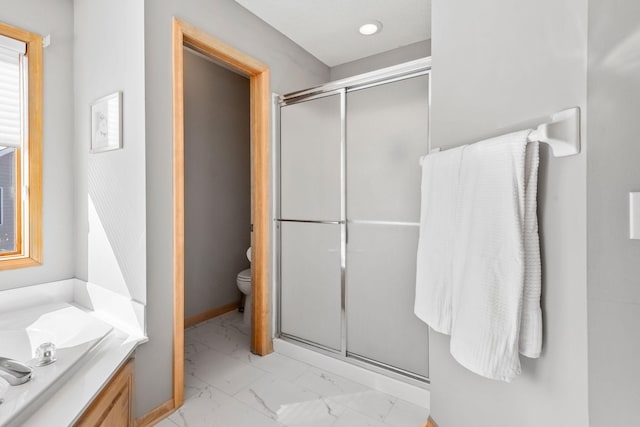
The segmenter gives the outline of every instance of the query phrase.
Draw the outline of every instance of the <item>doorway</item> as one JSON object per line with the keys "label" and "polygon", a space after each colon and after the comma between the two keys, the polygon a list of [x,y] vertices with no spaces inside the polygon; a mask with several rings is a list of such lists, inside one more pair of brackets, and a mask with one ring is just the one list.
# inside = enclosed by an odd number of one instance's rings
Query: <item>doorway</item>
{"label": "doorway", "polygon": [[251,351],[258,355],[265,355],[274,351],[270,333],[269,278],[269,108],[271,102],[269,88],[269,70],[267,66],[185,22],[174,18],[172,47],[173,59],[173,257],[174,282],[173,387],[173,403],[176,408],[184,403],[184,315],[185,309],[184,286],[185,260],[185,179],[184,114],[184,48],[187,47],[206,57],[248,77],[250,82],[251,184],[251,208],[252,290]]}

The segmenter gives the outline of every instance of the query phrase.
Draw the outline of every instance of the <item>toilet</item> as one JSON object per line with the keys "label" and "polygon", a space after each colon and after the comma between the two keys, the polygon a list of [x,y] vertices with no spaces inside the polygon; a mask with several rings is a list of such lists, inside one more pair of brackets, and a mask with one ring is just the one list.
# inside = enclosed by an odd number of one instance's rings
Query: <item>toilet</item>
{"label": "toilet", "polygon": [[[252,302],[251,295],[251,268],[249,268],[239,272],[237,275],[237,287],[245,296],[244,310],[243,319],[244,324],[249,325],[251,321]],[[251,260],[251,247],[247,251],[247,257],[250,262]]]}

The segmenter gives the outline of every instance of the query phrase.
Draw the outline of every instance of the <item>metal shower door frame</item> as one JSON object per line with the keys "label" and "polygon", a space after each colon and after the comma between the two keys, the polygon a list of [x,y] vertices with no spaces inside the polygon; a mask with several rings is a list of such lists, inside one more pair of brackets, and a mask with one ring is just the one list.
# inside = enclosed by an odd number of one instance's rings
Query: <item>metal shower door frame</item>
{"label": "metal shower door frame", "polygon": [[[275,200],[274,219],[276,231],[275,259],[276,275],[276,336],[321,353],[376,372],[422,387],[429,383],[429,379],[409,371],[361,356],[347,352],[347,329],[346,258],[348,235],[346,212],[346,101],[346,93],[425,75],[431,75],[431,59],[430,57],[332,82],[319,86],[279,96],[277,100],[274,99],[277,128],[275,134],[274,178]],[[341,157],[340,178],[340,221],[310,221],[281,218],[281,108],[303,102],[335,95],[341,96],[340,103],[341,136],[340,147]],[[281,238],[283,222],[297,222],[335,224],[340,224],[340,260],[341,278],[340,282],[341,304],[341,348],[337,350],[305,339],[287,334],[282,332],[282,281],[281,258],[282,251]],[[429,79],[429,108],[431,105],[431,79]],[[427,146],[430,150],[430,125]]]}

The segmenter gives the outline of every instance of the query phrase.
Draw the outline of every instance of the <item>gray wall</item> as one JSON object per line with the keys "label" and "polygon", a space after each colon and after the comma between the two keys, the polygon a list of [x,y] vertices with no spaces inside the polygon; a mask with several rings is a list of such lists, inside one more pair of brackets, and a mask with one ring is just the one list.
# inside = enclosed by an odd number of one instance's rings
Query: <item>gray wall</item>
{"label": "gray wall", "polygon": [[[144,35],[143,0],[118,0],[106,2],[91,0],[74,0],[74,19],[75,44],[74,48],[75,130],[76,204],[77,244],[76,276],[142,303],[146,302],[146,217],[145,196]],[[93,101],[117,91],[123,91],[123,150],[89,154],[90,138],[90,106]]]}
{"label": "gray wall", "polygon": [[137,387],[135,415],[140,416],[168,400],[172,395],[172,320],[173,294],[172,275],[172,102],[171,33],[172,17],[176,16],[193,24],[210,34],[263,62],[271,68],[271,91],[284,93],[322,83],[329,80],[329,70],[326,66],[232,0],[151,0],[145,2],[146,133],[148,143],[146,148],[147,202],[147,265],[148,285],[147,330],[151,341],[137,351]]}
{"label": "gray wall", "polygon": [[245,253],[250,244],[250,211],[251,207],[250,188],[250,108],[249,80],[210,61],[197,54],[185,49],[184,61],[185,75],[185,295],[185,319],[224,305],[238,301],[241,295],[236,284],[236,274],[250,265]]}
{"label": "gray wall", "polygon": [[404,46],[385,52],[335,66],[330,69],[330,80],[336,80],[399,64],[408,61],[431,56],[431,40],[425,40]]}
{"label": "gray wall", "polygon": [[[455,2],[437,1],[433,3],[432,143],[434,147],[452,147],[523,127],[523,123],[575,105],[586,108],[587,32],[587,0],[546,0],[525,2],[460,0]],[[582,152],[579,156],[559,159],[550,158],[548,148],[543,146],[539,184],[539,208],[543,271],[543,291],[544,341],[542,358],[535,360],[523,358],[523,374],[510,384],[488,380],[469,372],[456,363],[449,353],[449,337],[433,332],[430,341],[431,405],[432,417],[443,427],[466,427],[474,425],[489,425],[497,427],[530,427],[543,425],[569,427],[588,426],[586,273],[586,145]]]}
{"label": "gray wall", "polygon": [[638,358],[640,354],[640,262],[640,241],[628,239],[628,192],[640,190],[640,146],[638,139],[640,124],[638,120],[640,84],[640,63],[637,58],[640,47],[640,2],[613,0],[589,0],[589,46],[588,113],[589,153],[587,167],[588,209],[588,267],[590,414],[592,427],[636,427],[640,421],[640,364]]}
{"label": "gray wall", "polygon": [[43,266],[4,271],[0,271],[0,290],[71,278],[74,274],[74,205],[73,190],[74,186],[73,165],[73,72],[72,64],[73,12],[71,0],[0,0],[0,21],[43,35],[51,34],[52,45],[44,49],[43,56],[43,257]]}

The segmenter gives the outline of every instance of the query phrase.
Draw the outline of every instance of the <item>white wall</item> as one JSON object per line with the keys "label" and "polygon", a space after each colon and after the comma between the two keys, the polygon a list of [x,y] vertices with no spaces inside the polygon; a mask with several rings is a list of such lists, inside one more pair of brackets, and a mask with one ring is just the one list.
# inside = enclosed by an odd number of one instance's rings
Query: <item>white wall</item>
{"label": "white wall", "polygon": [[73,12],[71,0],[0,0],[0,21],[42,35],[51,34],[52,44],[43,50],[43,234],[43,265],[39,266],[0,272],[0,290],[7,289],[70,278],[74,276],[74,215],[75,217],[73,190],[74,186],[73,151],[73,85],[72,49],[73,39]]}
{"label": "white wall", "polygon": [[426,57],[431,56],[431,40],[425,40],[404,46],[385,52],[335,66],[330,69],[330,78],[332,81],[364,73],[399,64],[409,61]]}
{"label": "white wall", "polygon": [[329,79],[329,71],[326,66],[232,0],[150,0],[145,2],[146,135],[147,213],[147,233],[149,237],[147,248],[148,297],[147,314],[147,330],[151,341],[137,351],[137,385],[135,415],[140,416],[168,400],[172,395],[172,324],[173,291],[172,276],[172,106],[171,29],[173,16],[183,19],[268,65],[271,71],[271,91],[284,93],[322,83]]}
{"label": "white wall", "polygon": [[[461,0],[433,2],[432,73],[432,146],[448,148],[523,127],[523,123],[574,106],[586,108],[587,30],[587,0],[546,0],[522,2]],[[530,427],[542,425],[570,427],[588,426],[587,392],[586,231],[586,144],[579,156],[561,159],[550,158],[546,146],[542,151],[539,185],[539,209],[543,270],[543,292],[544,340],[542,357],[536,361],[523,358],[523,374],[510,384],[487,380],[469,372],[455,362],[449,352],[449,337],[432,332],[430,345],[431,401],[432,416],[441,427],[466,427],[474,425],[490,425],[496,427]]]}
{"label": "white wall", "polygon": [[638,425],[640,418],[640,331],[640,241],[628,239],[628,192],[640,191],[640,146],[638,139],[640,124],[638,117],[640,110],[640,65],[638,54],[640,50],[640,3],[635,1],[611,0],[589,0],[588,132],[589,136],[589,153],[587,166],[588,206],[588,262],[590,413],[592,427],[629,427]]}
{"label": "white wall", "polygon": [[250,244],[251,203],[250,168],[250,95],[248,79],[185,49],[184,59],[185,127],[185,319],[240,300],[241,295],[236,283],[236,277],[239,272],[251,266],[245,253]]}
{"label": "white wall", "polygon": [[[95,0],[74,0],[74,28],[75,38],[74,53],[75,123],[76,211],[77,239],[76,276],[144,304],[146,300],[146,231],[144,91],[144,0],[119,0],[106,2]],[[90,138],[90,106],[93,101],[117,91],[123,91],[123,150],[89,154]]]}

